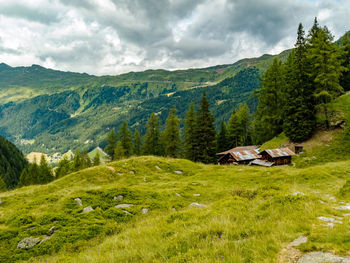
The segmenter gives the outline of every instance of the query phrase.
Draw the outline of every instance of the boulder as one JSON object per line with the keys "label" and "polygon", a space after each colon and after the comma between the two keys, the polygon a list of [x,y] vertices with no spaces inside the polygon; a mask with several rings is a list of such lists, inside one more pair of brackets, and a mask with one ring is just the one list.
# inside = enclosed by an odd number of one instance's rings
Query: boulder
{"label": "boulder", "polygon": [[136,172],[132,170],[131,169],[130,174],[134,175],[135,173]]}
{"label": "boulder", "polygon": [[116,205],[115,208],[129,208],[133,205],[131,204],[118,204],[120,205]]}
{"label": "boulder", "polygon": [[143,213],[141,214],[146,214],[150,211],[149,210],[148,208],[142,208],[141,212]]}
{"label": "boulder", "polygon": [[350,263],[350,258],[348,257],[340,257],[330,253],[322,252],[312,252],[305,255],[298,260],[297,263],[342,263]]}
{"label": "boulder", "polygon": [[192,203],[188,206],[196,208],[205,208],[206,206],[207,205],[196,203]]}
{"label": "boulder", "polygon": [[183,174],[183,171],[179,170],[173,171],[177,174]]}
{"label": "boulder", "polygon": [[18,249],[30,249],[32,248],[41,242],[40,238],[33,238],[29,237],[31,238],[26,238],[19,242],[17,246]]}
{"label": "boulder", "polygon": [[118,202],[122,201],[124,199],[123,195],[117,195],[119,196],[114,196],[114,198],[113,199]]}
{"label": "boulder", "polygon": [[292,242],[289,244],[294,247],[299,246],[299,245],[307,242],[308,240],[308,238],[304,236],[302,236],[296,239]]}
{"label": "boulder", "polygon": [[178,193],[176,193],[174,194],[178,197],[180,197],[182,196]]}
{"label": "boulder", "polygon": [[155,167],[157,170],[161,170],[161,168],[157,165]]}
{"label": "boulder", "polygon": [[133,215],[131,213],[125,210],[121,210],[127,215]]}
{"label": "boulder", "polygon": [[89,207],[85,207],[82,212],[83,213],[88,213],[94,210],[91,206],[87,206]]}
{"label": "boulder", "polygon": [[82,206],[83,204],[82,205],[82,200],[79,198],[75,198],[74,200],[78,206]]}
{"label": "boulder", "polygon": [[193,194],[194,197],[200,197],[200,194]]}

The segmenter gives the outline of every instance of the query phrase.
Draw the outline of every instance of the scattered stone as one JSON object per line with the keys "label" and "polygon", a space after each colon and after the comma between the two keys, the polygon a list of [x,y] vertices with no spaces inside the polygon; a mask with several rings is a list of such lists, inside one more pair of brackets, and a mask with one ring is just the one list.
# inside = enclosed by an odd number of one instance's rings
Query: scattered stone
{"label": "scattered stone", "polygon": [[341,216],[345,216],[344,217],[350,216],[350,213],[346,213]]}
{"label": "scattered stone", "polygon": [[198,185],[198,183],[194,182],[192,182],[192,185]]}
{"label": "scattered stone", "polygon": [[45,236],[44,239],[43,238],[40,242],[40,244],[45,242],[46,241],[52,238],[52,234],[51,236]]}
{"label": "scattered stone", "polygon": [[114,196],[114,198],[113,199],[118,202],[122,201],[124,198],[122,195],[117,195],[119,196]]}
{"label": "scattered stone", "polygon": [[199,194],[193,194],[194,197],[199,197],[201,195]]}
{"label": "scattered stone", "polygon": [[127,215],[133,215],[131,213],[125,210],[121,210]]}
{"label": "scattered stone", "polygon": [[295,247],[300,245],[301,244],[306,243],[308,240],[308,238],[304,236],[302,236],[296,239],[292,242],[290,243],[290,247],[291,246]]}
{"label": "scattered stone", "polygon": [[182,196],[178,193],[176,193],[174,194],[178,197],[180,197]]}
{"label": "scattered stone", "polygon": [[298,191],[291,194],[293,196],[301,195],[304,196],[305,194],[301,192]]}
{"label": "scattered stone", "polygon": [[135,173],[136,172],[132,170],[131,169],[130,174],[134,175]]}
{"label": "scattered stone", "polygon": [[320,216],[319,218],[318,216],[318,219],[323,221],[326,222],[332,222],[333,223],[337,221],[333,218]]}
{"label": "scattered stone", "polygon": [[346,205],[337,207],[333,207],[334,209],[339,210],[350,210],[350,204],[348,204]]}
{"label": "scattered stone", "polygon": [[196,203],[192,203],[188,206],[196,208],[205,208],[206,206],[207,205]]}
{"label": "scattered stone", "polygon": [[74,200],[78,206],[82,206],[83,204],[82,205],[82,200],[79,198],[75,198]]}
{"label": "scattered stone", "polygon": [[148,208],[142,208],[141,212],[143,213],[141,214],[146,214],[150,211],[149,210]]}
{"label": "scattered stone", "polygon": [[330,222],[330,223],[325,224],[322,226],[328,226],[326,227],[334,228],[334,223]]}
{"label": "scattered stone", "polygon": [[115,168],[110,166],[107,166],[107,167],[110,171],[115,172]]}
{"label": "scattered stone", "polygon": [[329,200],[334,201],[337,199],[334,197],[330,197]]}
{"label": "scattered stone", "polygon": [[124,174],[119,172],[117,174],[118,176],[122,176]]}
{"label": "scattered stone", "polygon": [[298,260],[297,263],[350,263],[350,258],[348,257],[340,257],[330,253],[324,252],[312,252],[305,255]]}
{"label": "scattered stone", "polygon": [[177,174],[183,174],[183,171],[179,170],[173,171]]}
{"label": "scattered stone", "polygon": [[52,226],[49,230],[49,235],[51,235],[55,233],[55,226]]}
{"label": "scattered stone", "polygon": [[158,170],[163,170],[157,165],[154,167]]}
{"label": "scattered stone", "polygon": [[118,204],[120,205],[116,205],[115,208],[129,208],[133,205],[129,204]]}
{"label": "scattered stone", "polygon": [[94,210],[91,206],[87,206],[89,207],[85,207],[82,212],[83,213],[88,213]]}
{"label": "scattered stone", "polygon": [[2,201],[0,197],[0,204],[2,204]]}
{"label": "scattered stone", "polygon": [[147,181],[145,176],[143,179],[144,183],[145,182]]}
{"label": "scattered stone", "polygon": [[34,247],[35,245],[39,244],[41,240],[39,239],[41,238],[33,238],[29,237],[31,238],[26,238],[19,242],[17,246],[18,249],[30,249]]}
{"label": "scattered stone", "polygon": [[321,204],[325,204],[325,202],[321,200],[319,201]]}
{"label": "scattered stone", "polygon": [[173,212],[177,211],[176,208],[172,208],[171,211]]}

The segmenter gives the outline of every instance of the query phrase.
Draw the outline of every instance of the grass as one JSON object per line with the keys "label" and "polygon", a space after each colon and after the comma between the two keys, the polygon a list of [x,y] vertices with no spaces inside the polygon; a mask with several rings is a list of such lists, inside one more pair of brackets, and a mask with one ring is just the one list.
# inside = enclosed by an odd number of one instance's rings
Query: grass
{"label": "grass", "polygon": [[265,142],[260,148],[260,151],[263,151],[267,149],[272,149],[279,148],[284,145],[289,143],[289,140],[287,136],[283,133],[281,133],[281,134],[275,137],[269,141]]}
{"label": "grass", "polygon": [[[292,167],[268,168],[237,166],[220,166],[196,164],[186,160],[181,160],[151,157],[138,157],[111,163],[107,166],[101,166],[85,170],[66,176],[47,185],[26,187],[0,194],[3,203],[0,207],[0,262],[163,262],[275,262],[280,250],[290,242],[301,235],[308,235],[310,241],[300,248],[304,251],[317,250],[330,250],[342,254],[350,249],[350,234],[346,231],[350,226],[350,222],[345,217],[342,225],[337,225],[332,229],[322,226],[317,216],[341,216],[341,211],[332,209],[336,204],[332,197],[336,197],[339,201],[350,202],[350,196],[346,193],[349,186],[350,161],[338,162],[298,169]],[[43,237],[53,225],[57,231],[50,239],[28,251],[16,249],[17,243],[25,237]],[[114,207],[117,203],[112,197],[120,194],[124,196],[122,203],[134,204],[127,211],[132,214],[128,215]],[[73,199],[78,197],[82,199],[83,207],[91,205],[95,210],[87,214],[80,214],[83,208],[76,205]],[[188,207],[193,201],[208,206],[200,209]],[[150,212],[145,215],[141,213],[141,208],[149,208]],[[305,195],[291,195],[297,191],[305,193]],[[175,173],[179,169],[183,174]],[[192,194],[200,194],[199,198]]]}

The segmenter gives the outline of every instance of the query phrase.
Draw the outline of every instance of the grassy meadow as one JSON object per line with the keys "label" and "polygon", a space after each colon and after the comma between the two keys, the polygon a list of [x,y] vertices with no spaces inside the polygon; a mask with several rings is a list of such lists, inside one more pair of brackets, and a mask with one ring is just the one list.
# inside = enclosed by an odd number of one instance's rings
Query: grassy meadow
{"label": "grassy meadow", "polygon": [[[344,211],[331,208],[350,201],[349,189],[350,181],[350,161],[327,163],[306,168],[282,167],[265,168],[241,166],[220,166],[196,164],[186,160],[151,157],[138,157],[111,163],[105,166],[91,168],[74,173],[46,185],[26,187],[12,191],[1,193],[0,218],[0,262],[270,262],[290,262],[281,260],[280,251],[296,238],[303,235],[308,237],[308,242],[299,246],[299,250],[303,252],[318,250],[331,251],[341,255],[350,250],[350,216],[344,215]],[[55,225],[55,233],[46,241],[28,250],[16,249],[18,242],[27,237],[38,237],[42,239],[48,235],[49,229]],[[335,224],[333,228],[326,226],[319,216],[338,218],[342,222]],[[94,211],[83,214],[82,209],[91,205]],[[201,208],[190,207],[191,202],[206,205]],[[114,208],[118,204],[133,204],[128,208]],[[80,197],[84,206],[78,206],[73,199]],[[115,201],[113,197],[123,195],[123,201]],[[144,208],[150,209],[146,215],[140,211]]]}

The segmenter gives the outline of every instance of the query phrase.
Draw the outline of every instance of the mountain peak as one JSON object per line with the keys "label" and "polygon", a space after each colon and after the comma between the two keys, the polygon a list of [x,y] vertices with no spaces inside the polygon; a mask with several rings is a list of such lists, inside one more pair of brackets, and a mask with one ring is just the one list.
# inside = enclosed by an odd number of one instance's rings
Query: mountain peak
{"label": "mountain peak", "polygon": [[2,70],[11,69],[12,67],[4,63],[0,63],[0,70]]}

